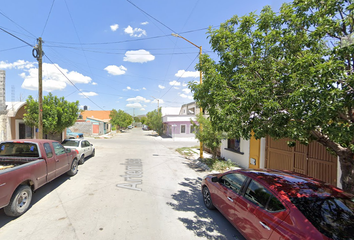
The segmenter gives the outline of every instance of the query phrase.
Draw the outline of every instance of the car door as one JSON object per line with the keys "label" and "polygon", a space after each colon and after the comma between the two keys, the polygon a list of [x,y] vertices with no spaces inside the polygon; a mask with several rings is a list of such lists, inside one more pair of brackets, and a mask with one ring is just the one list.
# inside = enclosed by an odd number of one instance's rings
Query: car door
{"label": "car door", "polygon": [[[219,211],[232,223],[234,224],[235,220],[235,204],[240,196],[239,194],[241,190],[243,183],[247,177],[240,173],[231,173],[223,176],[219,179],[219,191],[216,195],[216,203],[217,201]],[[236,224],[235,227],[237,227]]]}
{"label": "car door", "polygon": [[239,213],[246,214],[247,216],[247,224],[244,225],[242,229],[240,229],[247,238],[257,240],[268,239],[280,223],[285,219],[288,214],[287,210],[284,206],[272,193],[259,183],[255,180],[251,179],[248,184],[244,191],[244,195],[240,198],[238,204]]}
{"label": "car door", "polygon": [[81,142],[81,148],[85,157],[89,156],[91,154],[90,151],[90,146],[88,142],[89,141],[84,140],[82,141]]}
{"label": "car door", "polygon": [[47,180],[48,182],[52,180],[56,177],[56,161],[54,153],[53,155],[53,150],[50,144],[48,143],[44,143],[43,146],[45,150],[47,167]]}
{"label": "car door", "polygon": [[70,162],[65,149],[59,142],[52,142],[53,147],[55,155],[56,167],[56,176],[59,176],[70,170]]}

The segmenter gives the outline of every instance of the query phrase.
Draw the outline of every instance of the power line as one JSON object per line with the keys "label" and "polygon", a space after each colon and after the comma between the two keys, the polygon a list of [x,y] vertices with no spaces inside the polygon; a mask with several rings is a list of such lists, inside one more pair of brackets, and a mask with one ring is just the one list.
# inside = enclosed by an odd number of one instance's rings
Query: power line
{"label": "power line", "polygon": [[[198,54],[193,60],[190,64],[186,69],[188,70],[190,67],[198,57],[200,55]],[[172,86],[159,98],[161,98],[167,94],[171,89],[173,86],[174,88],[174,85],[170,85]],[[176,80],[177,82],[181,77],[182,79],[182,77],[185,72]]]}
{"label": "power line", "polygon": [[21,48],[26,47],[27,47],[27,45],[24,45],[20,46],[7,49],[0,50],[0,52],[8,51]]}
{"label": "power line", "polygon": [[57,65],[58,64],[54,64],[54,63],[46,54],[45,56],[57,69],[74,87],[86,98],[95,105],[99,108],[103,110],[104,110],[103,108],[99,106],[87,96],[69,79],[61,70]]}
{"label": "power line", "polygon": [[48,16],[46,20],[46,22],[43,29],[41,36],[43,36],[45,30],[50,16],[52,11],[53,5],[54,7],[55,0],[53,0],[52,3]]}
{"label": "power line", "polygon": [[33,45],[20,38],[13,34],[0,27],[0,31],[1,30],[17,39],[32,47],[35,47]]}
{"label": "power line", "polygon": [[[132,39],[119,41],[111,42],[105,42],[87,43],[80,43],[66,42],[62,42],[50,41],[46,40],[46,43],[64,44],[71,45],[103,45],[116,44],[129,42],[142,41],[160,38],[167,37],[171,37],[171,34],[165,34],[167,35],[163,35],[151,37],[136,39]],[[208,26],[207,28],[203,28],[192,30],[181,32],[177,33],[180,35],[187,33],[190,33],[205,30],[209,29]],[[215,27],[217,26],[213,26],[211,27]]]}
{"label": "power line", "polygon": [[145,14],[152,18],[153,19],[158,22],[162,25],[164,26],[172,32],[176,33],[175,32],[177,31],[175,31],[160,21],[145,11],[133,3],[129,0],[127,0],[128,2],[141,11]]}
{"label": "power line", "polygon": [[9,20],[22,29],[31,35],[36,38],[36,36],[21,26],[7,16],[2,12],[0,10],[0,14],[2,15]]}

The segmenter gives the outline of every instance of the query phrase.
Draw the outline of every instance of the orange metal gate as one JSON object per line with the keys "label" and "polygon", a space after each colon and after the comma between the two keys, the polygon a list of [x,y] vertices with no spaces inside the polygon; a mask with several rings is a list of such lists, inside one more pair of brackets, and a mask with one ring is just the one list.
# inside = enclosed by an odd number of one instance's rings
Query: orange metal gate
{"label": "orange metal gate", "polygon": [[289,147],[286,142],[291,140],[289,139],[285,139],[275,140],[267,136],[266,153],[266,168],[284,170],[288,170],[308,175],[337,186],[337,157],[329,153],[324,146],[316,142],[311,142],[308,146],[301,144],[297,141],[295,147]]}

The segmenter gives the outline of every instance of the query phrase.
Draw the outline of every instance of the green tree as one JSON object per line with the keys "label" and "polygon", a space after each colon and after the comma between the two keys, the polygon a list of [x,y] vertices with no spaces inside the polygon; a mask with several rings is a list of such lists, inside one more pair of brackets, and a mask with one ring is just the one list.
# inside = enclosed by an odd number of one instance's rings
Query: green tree
{"label": "green tree", "polygon": [[148,118],[144,116],[140,118],[141,123],[144,124],[146,123],[147,119]]}
{"label": "green tree", "polygon": [[193,129],[199,129],[199,125],[197,123],[201,124],[202,126],[202,131],[197,130],[196,132],[195,130],[196,138],[204,145],[211,150],[213,159],[217,159],[217,151],[221,144],[221,140],[226,136],[223,136],[222,132],[216,131],[214,129],[209,119],[203,116],[203,114],[199,114],[196,116],[197,118],[195,123],[192,119],[191,122],[195,128]]}
{"label": "green tree", "polygon": [[121,128],[127,128],[133,121],[133,117],[129,114],[121,110],[116,111],[118,110],[113,109],[110,114],[109,116],[110,118],[110,123],[114,126],[118,126]]}
{"label": "green tree", "polygon": [[294,2],[283,4],[278,14],[273,11],[267,5],[257,16],[254,12],[242,17],[235,16],[221,25],[219,29],[209,29],[209,36],[212,49],[220,56],[218,63],[205,54],[200,57],[201,65],[196,67],[204,73],[203,85],[191,83],[190,86],[199,105],[209,112],[213,126],[219,131],[225,131],[232,137],[250,138],[252,129],[257,139],[268,135],[274,138],[283,138],[288,137],[303,143],[316,140],[339,156],[342,173],[341,182],[344,190],[354,193],[354,118],[353,111],[354,77],[353,73],[354,59],[354,45],[341,46],[340,39],[353,33],[354,25],[353,0],[295,0]]}
{"label": "green tree", "polygon": [[161,134],[163,129],[162,115],[161,111],[161,107],[157,110],[159,111],[155,110],[147,113],[147,118],[145,124],[149,126],[149,128],[154,130],[159,134]]}
{"label": "green tree", "polygon": [[[79,113],[79,101],[74,102],[70,102],[66,101],[63,97],[59,98],[57,96],[53,96],[51,92],[48,95],[43,97],[42,109],[43,109],[42,116],[43,114],[43,132],[46,134],[60,133],[66,128],[74,125]],[[38,115],[39,105],[38,101],[31,96],[26,100],[27,104],[25,107],[26,112],[23,119],[26,125],[33,127],[38,127]]]}
{"label": "green tree", "polygon": [[134,121],[137,123],[141,121],[139,117],[134,117]]}

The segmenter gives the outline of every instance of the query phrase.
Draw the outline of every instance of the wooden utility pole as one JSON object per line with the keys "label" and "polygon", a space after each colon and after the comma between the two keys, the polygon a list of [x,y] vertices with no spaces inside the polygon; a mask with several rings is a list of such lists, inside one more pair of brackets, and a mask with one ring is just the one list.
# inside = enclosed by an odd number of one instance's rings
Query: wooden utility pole
{"label": "wooden utility pole", "polygon": [[32,53],[35,58],[37,59],[38,63],[38,99],[39,105],[38,124],[38,139],[42,139],[43,137],[43,119],[42,96],[42,58],[43,54],[42,47],[42,39],[40,36],[37,40],[38,42],[37,46],[33,49]]}

